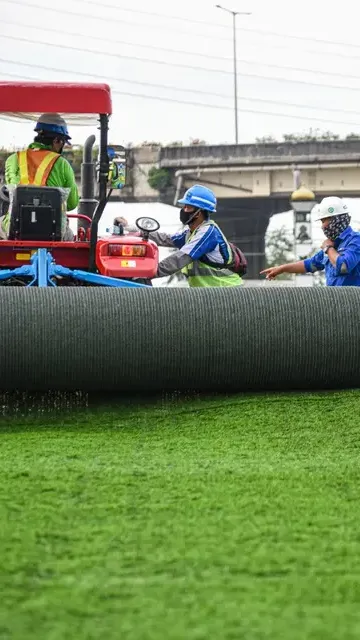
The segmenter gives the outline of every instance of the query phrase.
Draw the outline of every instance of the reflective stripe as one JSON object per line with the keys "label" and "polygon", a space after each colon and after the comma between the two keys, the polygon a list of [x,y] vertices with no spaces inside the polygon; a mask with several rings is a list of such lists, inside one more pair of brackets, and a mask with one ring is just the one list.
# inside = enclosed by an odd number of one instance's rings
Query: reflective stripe
{"label": "reflective stripe", "polygon": [[211,276],[215,275],[218,277],[228,277],[233,275],[233,272],[226,268],[219,268],[215,269],[199,261],[195,261],[186,266],[185,268],[189,277],[194,276]]}
{"label": "reflective stripe", "polygon": [[[45,157],[41,161],[36,171],[36,172],[33,184],[37,186],[45,186],[47,180],[50,172],[55,162],[59,156],[57,153],[48,151]],[[34,152],[36,154],[40,152]]]}
{"label": "reflective stripe", "polygon": [[26,150],[17,153],[20,175],[20,185],[26,185],[45,186],[50,173],[56,161],[59,157],[59,154],[46,150]]}
{"label": "reflective stripe", "polygon": [[29,184],[28,168],[27,157],[27,151],[20,151],[22,152],[18,152],[18,160],[20,175],[20,184],[23,185]]}
{"label": "reflective stripe", "polygon": [[243,282],[241,278],[235,274],[232,274],[232,276],[227,278],[217,278],[216,275],[211,277],[195,276],[189,277],[187,280],[189,287],[202,287],[200,288],[209,287],[226,287],[243,286]]}

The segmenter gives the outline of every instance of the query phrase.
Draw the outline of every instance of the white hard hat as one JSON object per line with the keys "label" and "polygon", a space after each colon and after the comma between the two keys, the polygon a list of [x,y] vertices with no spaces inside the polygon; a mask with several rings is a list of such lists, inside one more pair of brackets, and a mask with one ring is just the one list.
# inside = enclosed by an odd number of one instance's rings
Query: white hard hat
{"label": "white hard hat", "polygon": [[326,197],[317,205],[313,208],[312,213],[316,215],[315,220],[320,220],[326,218],[344,214],[349,213],[348,207],[342,198],[335,196]]}

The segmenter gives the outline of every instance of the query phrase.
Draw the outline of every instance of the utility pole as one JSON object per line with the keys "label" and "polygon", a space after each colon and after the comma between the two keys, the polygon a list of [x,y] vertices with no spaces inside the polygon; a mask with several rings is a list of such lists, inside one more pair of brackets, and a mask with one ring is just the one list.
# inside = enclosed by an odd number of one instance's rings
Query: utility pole
{"label": "utility pole", "polygon": [[234,79],[234,105],[235,127],[235,141],[238,145],[238,120],[237,87],[237,54],[236,31],[236,15],[251,15],[251,12],[236,12],[228,9],[218,4],[217,3],[216,7],[229,13],[232,15],[233,23],[233,57]]}

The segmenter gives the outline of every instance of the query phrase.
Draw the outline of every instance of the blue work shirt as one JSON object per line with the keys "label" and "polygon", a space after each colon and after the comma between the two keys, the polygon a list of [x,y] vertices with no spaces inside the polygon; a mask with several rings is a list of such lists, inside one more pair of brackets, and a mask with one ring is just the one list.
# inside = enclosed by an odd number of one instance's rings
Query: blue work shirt
{"label": "blue work shirt", "polygon": [[334,243],[334,247],[339,254],[335,267],[330,261],[328,255],[321,250],[310,258],[304,260],[304,265],[307,272],[312,273],[318,271],[325,270],[326,286],[360,286],[360,233],[356,232],[349,226],[340,235]]}

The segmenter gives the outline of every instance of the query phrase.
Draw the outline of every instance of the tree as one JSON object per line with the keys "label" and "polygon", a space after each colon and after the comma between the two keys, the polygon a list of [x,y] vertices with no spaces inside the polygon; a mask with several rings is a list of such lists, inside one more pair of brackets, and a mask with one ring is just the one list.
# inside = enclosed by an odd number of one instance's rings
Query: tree
{"label": "tree", "polygon": [[148,147],[153,148],[153,147],[157,148],[162,146],[160,142],[150,141],[144,141],[138,146],[143,147]]}
{"label": "tree", "polygon": [[272,136],[262,136],[264,137],[256,138],[255,140],[256,144],[263,144],[271,143],[275,143],[279,142]]}
{"label": "tree", "polygon": [[314,130],[310,128],[310,129],[307,133],[299,134],[294,133],[288,134],[284,134],[283,137],[284,142],[307,142],[328,141],[332,141],[339,140],[340,136],[329,131],[322,132],[318,129]]}
{"label": "tree", "polygon": [[[76,176],[78,177],[80,176],[82,160],[83,160],[83,146],[79,145],[74,146],[70,149],[65,149],[63,153],[64,157],[68,160],[72,167]],[[96,145],[93,148],[93,161],[97,161],[98,157],[99,149]]]}
{"label": "tree", "polygon": [[148,175],[148,183],[152,189],[156,190],[160,192],[164,191],[171,186],[172,181],[171,174],[170,170],[165,168],[159,168],[154,166],[150,168]]}
{"label": "tree", "polygon": [[[294,260],[294,242],[293,235],[284,225],[281,228],[273,230],[267,234],[265,240],[266,268],[280,265]],[[278,279],[291,279],[291,274],[282,274]]]}
{"label": "tree", "polygon": [[182,147],[183,145],[183,141],[174,141],[164,146],[177,147]]}
{"label": "tree", "polygon": [[198,138],[192,139],[194,138],[190,138],[190,146],[204,146],[207,144],[206,141]]}

